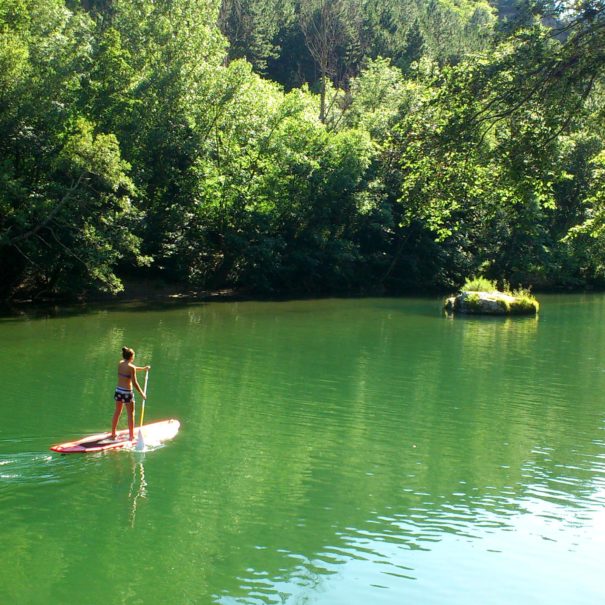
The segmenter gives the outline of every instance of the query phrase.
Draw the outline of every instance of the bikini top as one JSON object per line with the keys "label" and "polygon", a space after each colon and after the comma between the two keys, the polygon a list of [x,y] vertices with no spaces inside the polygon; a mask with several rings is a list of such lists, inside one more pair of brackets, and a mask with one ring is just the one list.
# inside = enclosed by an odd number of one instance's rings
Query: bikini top
{"label": "bikini top", "polygon": [[131,373],[125,374],[118,371],[118,375],[123,377],[126,378],[131,379],[132,377]]}

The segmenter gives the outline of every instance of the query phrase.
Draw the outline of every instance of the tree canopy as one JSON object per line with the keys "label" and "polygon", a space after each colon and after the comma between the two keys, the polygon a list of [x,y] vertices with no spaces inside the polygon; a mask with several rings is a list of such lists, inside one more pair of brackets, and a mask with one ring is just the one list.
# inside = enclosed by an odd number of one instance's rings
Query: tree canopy
{"label": "tree canopy", "polygon": [[605,284],[605,158],[604,133],[605,3],[601,0],[531,0],[488,2],[484,0],[222,0],[0,0],[0,298],[82,296],[96,291],[119,292],[128,279],[145,276],[200,289],[235,288],[262,295],[357,294],[452,288],[474,274],[535,287],[581,287]]}

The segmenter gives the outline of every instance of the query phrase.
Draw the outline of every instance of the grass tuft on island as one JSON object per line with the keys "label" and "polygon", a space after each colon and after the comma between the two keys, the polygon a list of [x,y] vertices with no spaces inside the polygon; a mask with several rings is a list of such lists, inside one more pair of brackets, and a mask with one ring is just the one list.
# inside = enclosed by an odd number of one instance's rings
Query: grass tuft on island
{"label": "grass tuft on island", "polygon": [[539,303],[528,288],[511,289],[506,282],[502,290],[498,290],[496,283],[483,277],[475,277],[466,280],[459,293],[455,296],[447,298],[444,305],[446,312],[451,313],[499,315],[536,315],[539,311]]}

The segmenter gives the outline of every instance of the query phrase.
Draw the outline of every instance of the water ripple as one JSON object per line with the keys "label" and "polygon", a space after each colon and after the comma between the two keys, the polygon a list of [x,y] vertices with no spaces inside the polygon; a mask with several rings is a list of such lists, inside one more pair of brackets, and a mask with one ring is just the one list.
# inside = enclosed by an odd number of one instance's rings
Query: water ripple
{"label": "water ripple", "polygon": [[32,452],[22,452],[15,454],[7,455],[0,457],[0,490],[4,490],[15,485],[42,484],[55,482],[60,480],[62,474],[56,457],[46,453]]}

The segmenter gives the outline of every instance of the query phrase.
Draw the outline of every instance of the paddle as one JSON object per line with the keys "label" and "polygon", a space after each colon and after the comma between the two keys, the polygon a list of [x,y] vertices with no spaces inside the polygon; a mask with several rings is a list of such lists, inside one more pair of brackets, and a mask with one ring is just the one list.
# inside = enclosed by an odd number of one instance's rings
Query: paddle
{"label": "paddle", "polygon": [[[142,405],[141,417],[140,426],[137,437],[137,440],[135,448],[137,451],[141,451],[145,449],[145,445],[142,430],[145,408],[146,398],[143,398]],[[149,373],[149,369],[146,369],[144,388],[143,391],[147,397],[147,389]]]}

